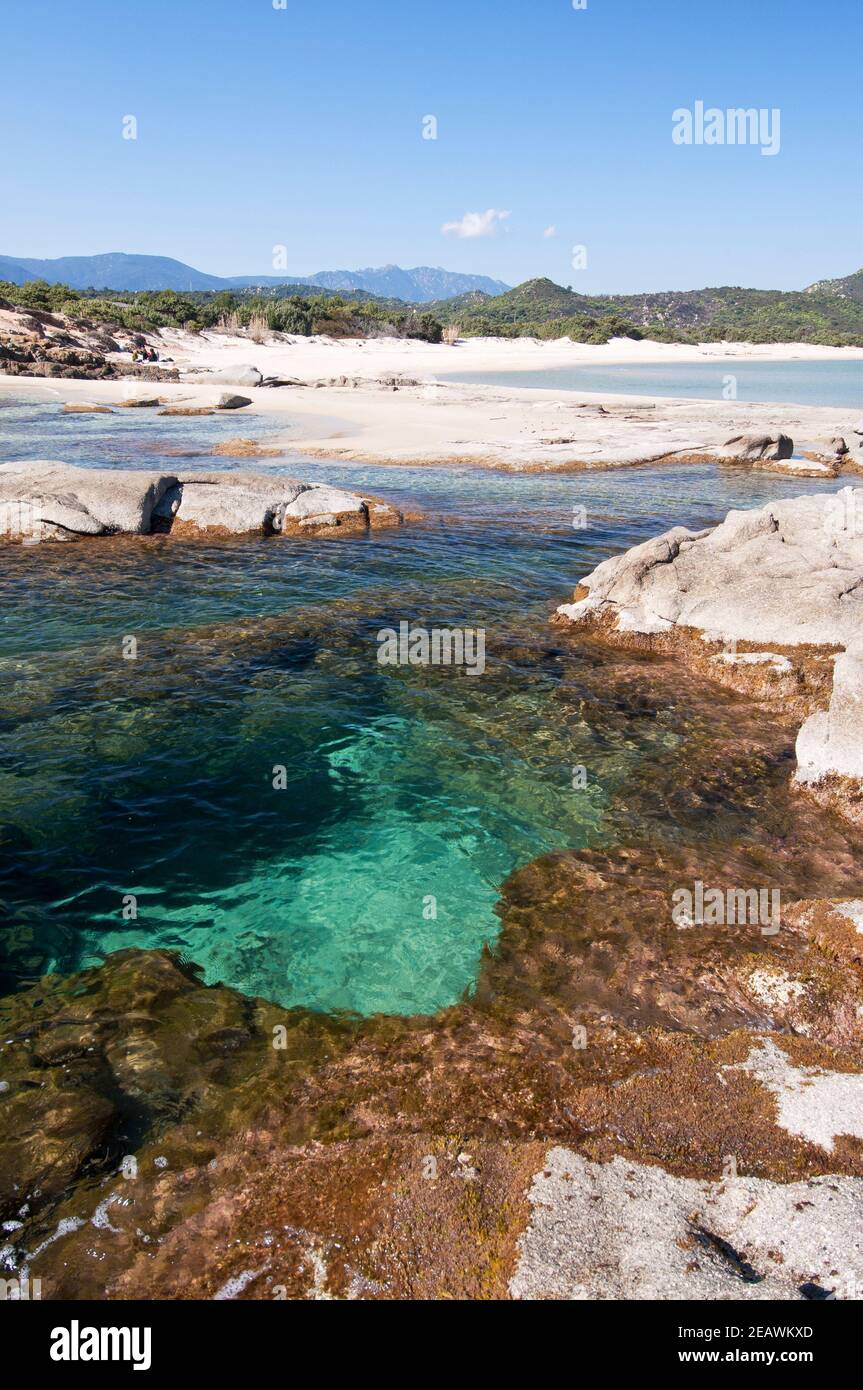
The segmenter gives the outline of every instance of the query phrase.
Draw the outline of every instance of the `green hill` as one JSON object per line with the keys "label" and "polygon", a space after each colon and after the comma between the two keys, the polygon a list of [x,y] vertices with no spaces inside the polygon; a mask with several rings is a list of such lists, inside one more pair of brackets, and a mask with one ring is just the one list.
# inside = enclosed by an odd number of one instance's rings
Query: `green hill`
{"label": "green hill", "polygon": [[728,287],[631,295],[586,296],[544,279],[531,280],[500,296],[470,295],[425,306],[445,324],[458,324],[463,335],[501,334],[505,336],[570,337],[578,341],[603,342],[616,335],[684,342],[713,341],[791,342],[801,341],[833,345],[863,345],[863,271],[842,280],[824,281],[805,290],[788,292]]}
{"label": "green hill", "polygon": [[843,278],[821,281],[809,287],[805,293],[819,298],[830,297],[850,300],[856,303],[863,304],[863,268],[853,274]]}
{"label": "green hill", "polygon": [[457,329],[460,336],[528,336],[602,343],[619,336],[685,343],[716,341],[768,343],[805,342],[834,346],[863,346],[863,270],[845,278],[821,281],[803,290],[790,292],[727,287],[630,295],[583,295],[543,277],[496,295],[473,289],[454,298],[412,305],[354,290],[337,292],[299,283],[221,291],[97,293],[39,281],[18,285],[0,280],[0,295],[8,302],[141,330],[174,324],[210,327],[219,324],[257,325],[293,333],[324,333],[334,336],[407,336],[439,341],[443,326]]}

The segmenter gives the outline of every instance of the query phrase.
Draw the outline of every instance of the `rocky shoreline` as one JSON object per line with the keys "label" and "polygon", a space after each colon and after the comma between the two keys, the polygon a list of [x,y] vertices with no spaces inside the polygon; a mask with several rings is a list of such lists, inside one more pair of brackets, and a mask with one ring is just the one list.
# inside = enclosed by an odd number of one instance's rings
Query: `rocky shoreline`
{"label": "rocky shoreline", "polygon": [[51,460],[0,464],[0,539],[15,543],[80,540],[99,536],[169,534],[177,536],[214,538],[247,534],[292,536],[358,532],[401,525],[404,515],[387,503],[333,487],[314,485],[277,475],[256,474],[252,472],[187,472],[174,475],[127,469],[88,469]]}
{"label": "rocky shoreline", "polygon": [[[291,444],[312,457],[359,464],[480,467],[508,473],[549,472],[574,473],[657,464],[679,466],[706,463],[796,477],[831,478],[863,471],[863,425],[849,409],[748,403],[719,397],[737,358],[769,356],[769,350],[717,345],[691,352],[716,363],[715,398],[702,401],[462,384],[445,378],[487,360],[490,372],[526,365],[537,367],[618,360],[613,347],[586,349],[575,343],[534,344],[476,340],[453,347],[394,341],[307,339],[276,333],[262,343],[216,330],[198,334],[168,329],[146,335],[0,305],[0,373],[17,389],[38,390],[41,377],[64,377],[72,404],[80,385],[104,408],[123,404],[130,376],[163,385],[162,410],[178,415],[214,409],[214,388],[233,387],[246,391],[253,409],[292,419]],[[133,363],[132,352],[141,344],[158,351],[161,362]],[[788,357],[816,349],[786,348]],[[626,344],[627,356],[644,344]]]}
{"label": "rocky shoreline", "polygon": [[[501,887],[499,941],[483,955],[474,993],[432,1017],[361,1017],[282,1008],[219,984],[206,986],[191,961],[173,952],[124,950],[72,975],[43,974],[48,944],[25,920],[13,942],[27,986],[0,999],[0,1265],[5,1276],[41,1279],[45,1298],[313,1299],[860,1298],[863,1280],[863,905],[859,674],[863,549],[855,519],[863,488],[740,511],[703,533],[680,527],[598,566],[532,647],[500,648],[500,670],[554,664],[561,727],[591,715],[597,737],[640,720],[660,728],[655,754],[609,793],[601,847],[561,849],[518,867]],[[50,462],[0,465],[0,510],[30,517],[38,540],[149,536],[333,535],[399,523],[399,512],[371,498],[264,474],[91,470]],[[674,914],[681,886],[700,884],[724,899],[755,885],[778,902],[771,919],[718,922]],[[292,626],[276,617],[201,635],[208,661],[284,645]],[[741,466],[789,466],[787,435],[736,439]],[[331,640],[332,614],[302,616],[303,640],[324,622]],[[710,817],[711,835],[696,838],[692,822]],[[93,686],[104,700],[121,676]],[[849,467],[838,448],[826,468]]]}
{"label": "rocky shoreline", "polygon": [[[163,952],[115,952],[104,966],[1,1001],[4,1136],[0,1144],[0,1206],[4,1220],[3,1272],[42,1280],[44,1297],[253,1298],[859,1298],[863,1269],[861,964],[852,904],[801,903],[785,918],[782,947],[751,955],[741,937],[736,960],[714,977],[718,943],[693,943],[687,962],[692,1003],[735,990],[739,1026],[714,1035],[627,1024],[612,1012],[586,1017],[586,1042],[573,1042],[572,1003],[562,982],[542,1000],[523,972],[552,962],[553,929],[517,962],[509,939],[500,962],[486,964],[475,1001],[429,1020],[349,1020],[285,1011],[221,987],[204,988],[189,965]],[[615,864],[586,857],[572,906],[583,905],[596,873]],[[663,933],[661,898],[644,898],[648,934]],[[644,971],[637,948],[620,956],[621,971]]]}
{"label": "rocky shoreline", "polygon": [[[794,723],[681,667],[674,653],[628,651],[570,625],[510,653],[522,679],[527,660],[558,661],[561,722],[592,708],[598,736],[641,719],[654,724],[673,704],[674,757],[659,739],[655,758],[618,786],[604,832],[616,847],[552,852],[514,872],[501,889],[501,938],[483,957],[474,993],[432,1017],[359,1017],[282,1008],[202,980],[188,960],[160,951],[116,951],[101,966],[40,981],[0,1000],[0,1213],[4,1272],[43,1280],[43,1297],[303,1299],[673,1297],[729,1299],[859,1297],[863,1200],[863,963],[860,894],[863,845],[854,827],[790,793],[787,770]],[[780,930],[766,935],[755,924],[680,926],[671,916],[674,891],[697,878],[728,890],[750,882],[782,890]],[[275,620],[206,636],[209,655],[282,646],[292,629]],[[693,844],[691,822],[709,812],[715,838]],[[28,953],[26,928],[15,935],[19,951]]]}
{"label": "rocky shoreline", "polygon": [[578,585],[574,602],[558,608],[556,621],[575,624],[621,642],[678,652],[681,660],[716,681],[757,697],[775,709],[802,719],[796,746],[796,781],[854,820],[863,814],[863,492],[848,486],[832,496],[807,496],[770,503],[756,511],[731,512],[719,526],[697,533],[678,527],[603,563]]}

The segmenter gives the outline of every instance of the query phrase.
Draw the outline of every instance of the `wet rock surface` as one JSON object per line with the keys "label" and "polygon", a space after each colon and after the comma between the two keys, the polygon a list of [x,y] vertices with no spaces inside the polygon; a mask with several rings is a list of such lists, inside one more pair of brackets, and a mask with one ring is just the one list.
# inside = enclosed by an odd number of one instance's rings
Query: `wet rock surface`
{"label": "wet rock surface", "polygon": [[[686,1277],[696,1296],[732,1297],[749,1266],[776,1297],[800,1297],[797,1279],[835,1280],[836,1297],[849,1297],[857,1267],[850,1246],[843,1263],[811,1249],[796,1204],[808,1201],[827,1224],[858,1211],[863,1145],[847,1102],[863,1075],[862,843],[851,826],[791,792],[787,776],[794,731],[737,694],[697,682],[668,659],[610,649],[563,632],[559,647],[510,652],[513,661],[562,661],[558,700],[563,721],[589,717],[598,740],[617,722],[658,722],[655,756],[609,792],[602,830],[613,847],[556,851],[516,871],[502,888],[500,942],[484,958],[474,994],[428,1018],[330,1016],[281,1008],[202,981],[193,967],[166,952],[127,951],[98,967],[33,983],[0,1002],[0,1112],[10,1114],[0,1151],[5,1269],[43,1278],[43,1297],[312,1298],[573,1297],[584,1286],[603,1296],[644,1296],[658,1270],[646,1254],[609,1272],[607,1255],[622,1248],[620,1164],[660,1256],[679,1240],[692,1243],[666,1262],[669,1289]],[[590,1200],[592,1239],[571,1231],[562,1253],[547,1245],[536,1195],[555,1147],[575,1156],[576,1203]],[[725,891],[753,886],[782,893],[778,932],[772,915],[725,924],[674,918],[675,894],[699,881]],[[231,650],[270,650],[279,630],[275,622],[230,634]],[[223,660],[219,633],[177,653],[201,679],[201,662]],[[723,1194],[730,1171],[757,1220]],[[815,1125],[804,1093],[832,1096]],[[679,736],[673,761],[663,753],[665,718]],[[93,691],[123,675],[106,666]]]}
{"label": "wet rock surface", "polygon": [[563,1148],[554,1148],[531,1187],[532,1220],[521,1242],[518,1268],[509,1286],[513,1297],[525,1299],[586,1300],[622,1299],[735,1300],[805,1299],[812,1296],[858,1298],[863,1287],[863,1180],[822,1176],[786,1186],[731,1174],[713,1184],[670,1175],[661,1169],[615,1159],[604,1165],[594,1164]]}
{"label": "wet rock surface", "polygon": [[[15,1224],[2,1255],[6,1269],[41,1276],[48,1297],[502,1297],[579,1297],[566,1278],[602,1297],[656,1296],[656,1288],[636,1262],[607,1267],[621,1208],[609,1162],[648,1165],[636,1215],[658,1258],[663,1245],[691,1236],[688,1259],[646,1261],[671,1297],[675,1278],[694,1275],[690,1297],[749,1296],[715,1242],[726,1241],[769,1282],[771,1297],[795,1297],[797,1279],[827,1280],[831,1289],[859,1274],[854,1259],[803,1259],[798,1201],[842,1222],[861,1205],[863,1158],[859,1141],[836,1134],[812,1138],[783,1116],[757,1058],[768,1048],[808,1079],[859,1085],[862,1077],[832,1050],[798,1035],[737,1031],[713,1042],[690,1034],[597,1021],[584,1049],[573,1047],[571,1019],[559,1010],[464,1005],[434,1020],[334,1020],[276,1008],[220,988],[203,988],[188,968],[159,953],[127,952],[86,974],[15,997],[3,1010],[2,1104],[12,1123],[0,1152],[4,1217]],[[546,1167],[549,1142],[577,1149],[590,1181],[570,1194],[592,1204],[593,1223],[584,1228],[577,1204],[570,1210],[582,1236],[556,1222],[569,1254],[543,1252],[543,1233],[530,1235],[528,1193]],[[769,1219],[772,1255],[738,1227],[754,1196]],[[716,1198],[729,1167],[738,1180],[734,1202]],[[696,1195],[708,1209],[699,1224],[690,1221]],[[782,1273],[775,1253],[788,1247],[794,1256]]]}

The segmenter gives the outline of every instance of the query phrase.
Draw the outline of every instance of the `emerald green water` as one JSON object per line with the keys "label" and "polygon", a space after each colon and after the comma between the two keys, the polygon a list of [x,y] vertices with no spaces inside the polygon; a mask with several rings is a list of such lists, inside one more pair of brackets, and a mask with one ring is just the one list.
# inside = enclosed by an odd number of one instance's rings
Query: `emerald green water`
{"label": "emerald green water", "polygon": [[[729,509],[801,491],[791,480],[701,467],[558,476],[514,476],[469,469],[420,470],[330,465],[289,457],[253,464],[374,492],[427,515],[427,522],[363,539],[184,543],[169,538],[0,549],[0,902],[4,989],[14,989],[47,971],[71,971],[125,946],[175,947],[203,966],[207,980],[319,1010],[430,1012],[472,988],[483,946],[496,940],[498,889],[510,871],[552,848],[607,841],[606,805],[647,758],[672,757],[680,737],[673,710],[626,712],[590,659],[549,629],[547,617],[598,560],[674,524],[710,525]],[[2,458],[61,458],[84,465],[176,468],[178,449],[203,468],[232,466],[207,451],[237,427],[217,419],[62,417],[57,401],[22,403],[0,396]],[[380,667],[375,634],[402,621],[486,629],[487,668],[481,677],[442,667]],[[122,658],[122,638],[137,637],[137,659]],[[587,507],[587,529],[571,527],[575,505]],[[587,786],[573,786],[573,767],[587,768]],[[277,767],[286,769],[286,789],[272,786]],[[244,419],[245,436],[267,428]]]}

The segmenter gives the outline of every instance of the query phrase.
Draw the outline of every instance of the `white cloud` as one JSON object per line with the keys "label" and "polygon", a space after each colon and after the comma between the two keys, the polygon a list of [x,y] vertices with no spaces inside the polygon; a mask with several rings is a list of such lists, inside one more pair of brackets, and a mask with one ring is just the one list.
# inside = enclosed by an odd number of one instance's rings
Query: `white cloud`
{"label": "white cloud", "polygon": [[549,239],[554,238],[558,235],[556,225],[549,225],[542,234],[544,239]]}
{"label": "white cloud", "polygon": [[494,236],[500,224],[510,217],[510,211],[489,209],[484,212],[467,212],[459,222],[445,223],[441,229],[444,235],[462,238],[474,238]]}

